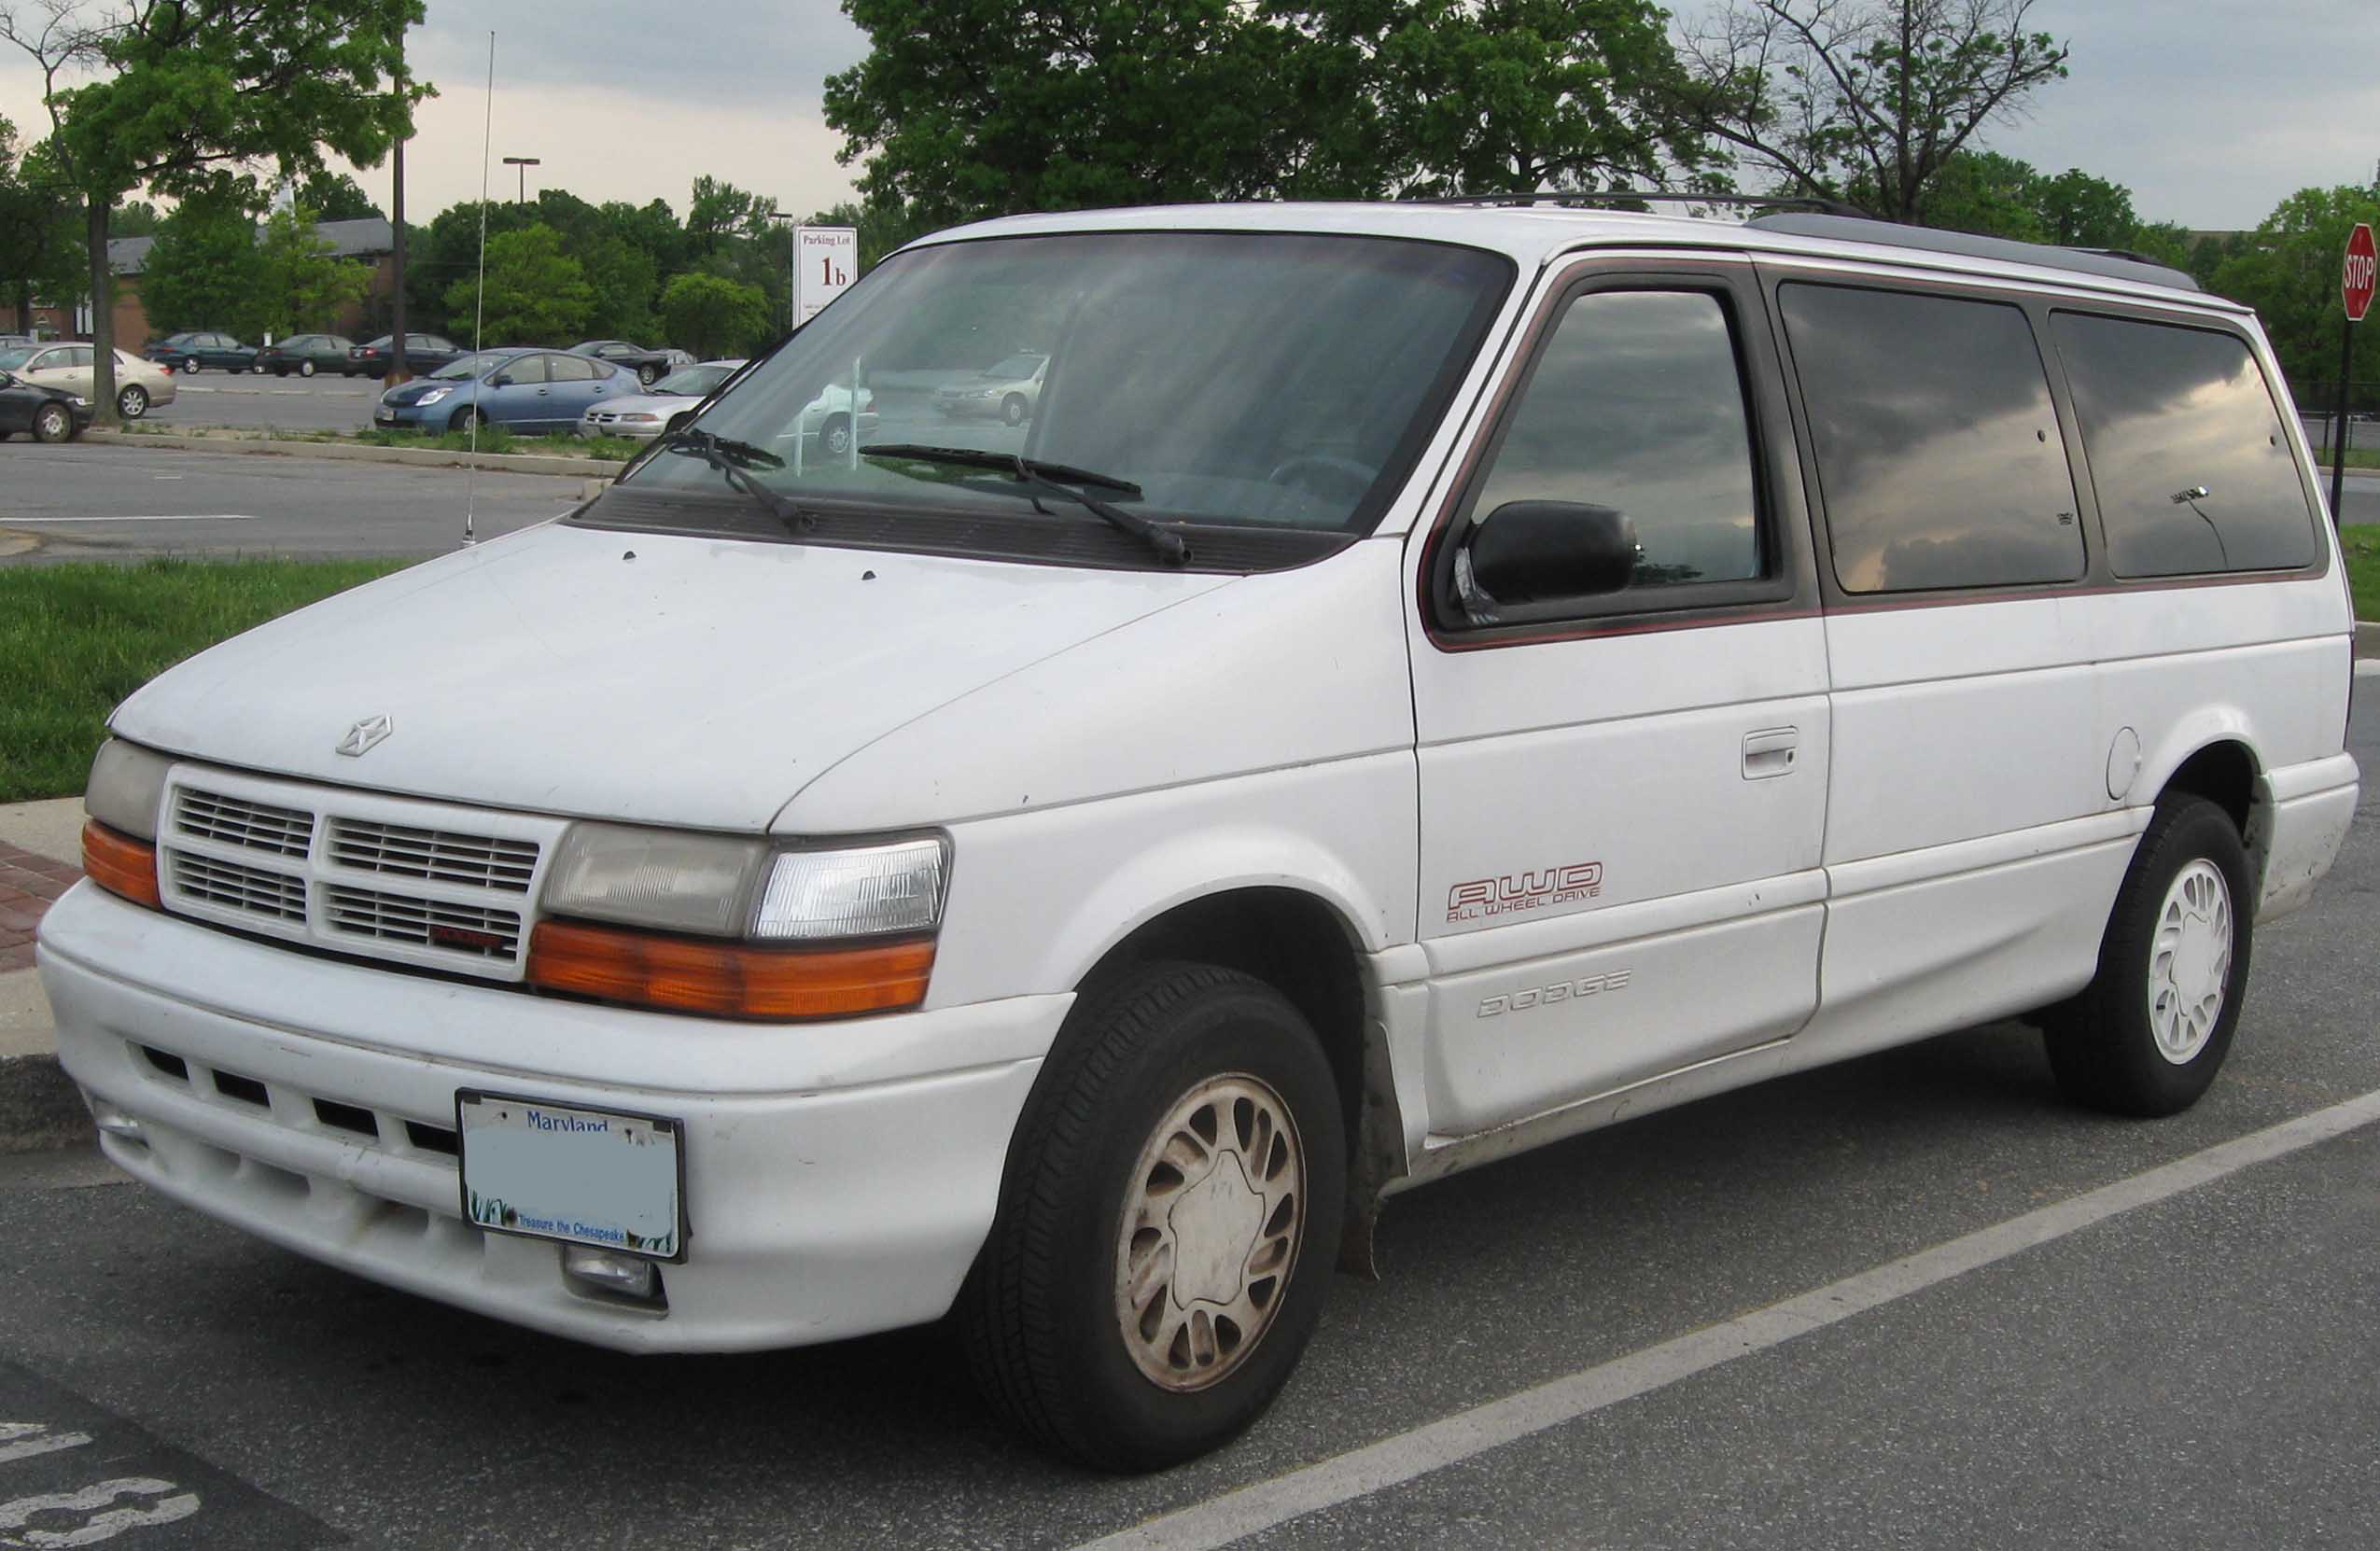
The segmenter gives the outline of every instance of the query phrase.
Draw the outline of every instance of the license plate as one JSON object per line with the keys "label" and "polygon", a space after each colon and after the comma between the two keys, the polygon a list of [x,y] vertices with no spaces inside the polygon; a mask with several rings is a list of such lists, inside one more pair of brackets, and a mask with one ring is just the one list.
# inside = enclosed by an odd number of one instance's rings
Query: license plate
{"label": "license plate", "polygon": [[375,419],[382,422],[394,422],[397,417],[393,410],[382,409],[375,412]]}
{"label": "license plate", "polygon": [[491,1231],[597,1246],[660,1260],[682,1260],[684,1250],[682,1127],[669,1118],[579,1108],[513,1096],[463,1090],[456,1095],[462,1205],[468,1221]]}

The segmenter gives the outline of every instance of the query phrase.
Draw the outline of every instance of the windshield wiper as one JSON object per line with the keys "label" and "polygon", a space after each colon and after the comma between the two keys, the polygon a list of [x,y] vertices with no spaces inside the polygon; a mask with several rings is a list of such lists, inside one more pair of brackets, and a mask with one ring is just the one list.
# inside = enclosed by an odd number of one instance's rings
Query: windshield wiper
{"label": "windshield wiper", "polygon": [[1136,497],[1142,494],[1141,487],[1129,481],[1069,466],[987,450],[893,443],[861,447],[861,455],[989,468],[1011,473],[1022,483],[1072,499],[1110,524],[1141,541],[1169,565],[1181,566],[1190,560],[1190,547],[1180,534],[1137,514],[1121,510],[1074,486],[1092,486]]}
{"label": "windshield wiper", "polygon": [[756,445],[697,429],[687,428],[665,432],[657,441],[664,450],[698,457],[721,473],[728,483],[764,508],[791,532],[807,532],[815,524],[815,515],[751,477],[750,468],[781,468],[784,459]]}

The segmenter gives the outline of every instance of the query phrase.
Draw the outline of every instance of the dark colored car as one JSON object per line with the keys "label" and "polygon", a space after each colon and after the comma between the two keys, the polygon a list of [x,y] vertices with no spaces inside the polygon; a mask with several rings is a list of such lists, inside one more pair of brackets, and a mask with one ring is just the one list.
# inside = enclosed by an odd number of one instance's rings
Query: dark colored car
{"label": "dark colored car", "polygon": [[256,369],[257,350],[226,332],[207,330],[193,330],[177,333],[148,345],[143,354],[148,359],[179,373],[188,374],[205,370],[249,371]]}
{"label": "dark colored car", "polygon": [[[450,364],[469,352],[442,336],[407,330],[406,365],[409,372],[417,374],[433,371]],[[350,349],[342,372],[350,376],[385,377],[393,363],[393,336],[384,336]]]}
{"label": "dark colored car", "polygon": [[650,386],[663,376],[678,369],[677,352],[665,349],[646,349],[623,340],[585,341],[569,348],[569,354],[596,358],[635,372],[640,383]]}
{"label": "dark colored car", "polygon": [[89,398],[63,389],[21,381],[6,371],[0,371],[0,440],[20,431],[30,432],[36,441],[63,442],[80,435],[92,422],[96,409]]}
{"label": "dark colored car", "polygon": [[308,378],[319,371],[346,371],[354,342],[343,336],[325,333],[297,334],[259,350],[257,356],[258,369],[285,377],[293,371]]}

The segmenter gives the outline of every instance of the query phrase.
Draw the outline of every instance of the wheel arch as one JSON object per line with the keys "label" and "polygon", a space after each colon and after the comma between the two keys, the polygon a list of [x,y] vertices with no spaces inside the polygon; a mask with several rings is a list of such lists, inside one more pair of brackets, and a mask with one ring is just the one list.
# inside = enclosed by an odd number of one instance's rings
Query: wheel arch
{"label": "wheel arch", "polygon": [[2153,789],[2160,803],[2174,794],[2193,795],[2211,802],[2229,817],[2240,834],[2247,856],[2252,896],[2261,896],[2273,840],[2271,813],[2261,777],[2264,769],[2254,749],[2246,718],[2232,712],[2207,723],[2192,738],[2176,741],[2179,746],[2153,787],[2143,782],[2143,789]]}
{"label": "wheel arch", "polygon": [[1379,985],[1364,935],[1342,903],[1297,885],[1251,882],[1229,885],[1169,903],[1124,931],[1106,946],[1077,985],[1078,1002],[1099,985],[1142,963],[1175,960],[1213,964],[1247,974],[1279,990],[1313,1027],[1332,1069],[1348,1144],[1346,1212],[1340,1261],[1342,1268],[1373,1275],[1372,1233],[1384,1184],[1407,1173],[1406,1136]]}

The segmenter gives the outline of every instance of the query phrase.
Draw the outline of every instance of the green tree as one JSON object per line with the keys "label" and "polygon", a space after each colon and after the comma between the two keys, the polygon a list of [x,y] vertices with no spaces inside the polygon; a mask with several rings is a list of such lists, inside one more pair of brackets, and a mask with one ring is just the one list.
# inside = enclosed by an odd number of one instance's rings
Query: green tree
{"label": "green tree", "polygon": [[775,331],[767,298],[758,287],[711,274],[690,272],[674,278],[663,292],[659,310],[666,339],[704,359],[750,354],[765,344]]}
{"label": "green tree", "polygon": [[1949,163],[1986,125],[2020,112],[2036,91],[2065,76],[2068,48],[2026,25],[2037,0],[1729,0],[1716,15],[1685,35],[1681,47],[1689,79],[1678,105],[1691,122],[1795,192],[1842,197],[1856,184],[1868,207],[1890,220],[1927,221],[1929,195]]}
{"label": "green tree", "polygon": [[650,337],[654,326],[653,307],[661,281],[655,258],[618,236],[605,235],[589,246],[581,262],[594,300],[586,327],[591,335],[626,338],[642,342]]}
{"label": "green tree", "polygon": [[[2305,188],[2289,196],[2215,270],[2212,290],[2256,308],[2286,373],[2303,388],[2317,383],[2336,384],[2344,313],[2340,293],[2341,268],[2346,242],[2357,221],[2380,225],[2380,195],[2371,187]],[[2351,377],[2359,381],[2380,380],[2380,331],[2368,323],[2356,327]]]}
{"label": "green tree", "polygon": [[212,199],[186,199],[163,222],[148,255],[140,283],[142,302],[153,330],[160,335],[195,328],[217,328],[247,333],[251,311],[265,284],[264,268],[248,213]]}
{"label": "green tree", "polygon": [[79,294],[71,208],[39,157],[21,155],[12,124],[0,118],[0,283],[15,311],[14,328],[21,333],[32,327],[32,308],[37,297],[64,302]]}
{"label": "green tree", "polygon": [[114,364],[107,242],[113,207],[125,194],[143,186],[172,196],[254,194],[254,169],[269,163],[287,178],[319,168],[325,146],[360,166],[377,162],[399,133],[410,133],[412,107],[428,90],[413,82],[402,56],[405,29],[423,19],[423,0],[131,0],[103,8],[95,0],[45,0],[30,17],[0,8],[0,35],[35,61],[51,129],[47,144],[63,178],[80,193],[85,208],[85,253],[97,348],[95,395],[103,418],[114,418]]}
{"label": "green tree", "polygon": [[312,211],[315,222],[381,217],[384,214],[352,175],[323,168],[308,174],[297,189],[295,203]]}
{"label": "green tree", "polygon": [[[560,234],[541,224],[492,237],[487,243],[483,317],[479,318],[483,339],[498,343],[561,343],[582,337],[595,301],[580,262],[563,253]],[[481,292],[477,275],[455,281],[445,295],[446,312],[459,328],[473,322]]]}
{"label": "green tree", "polygon": [[165,217],[153,203],[146,201],[128,201],[119,205],[111,217],[111,234],[119,237],[155,236],[159,233]]}
{"label": "green tree", "polygon": [[251,301],[241,315],[245,328],[252,335],[283,338],[294,332],[329,328],[340,313],[359,303],[370,289],[370,269],[358,260],[335,257],[332,244],[320,236],[313,212],[302,204],[273,214],[257,238],[259,283]]}

